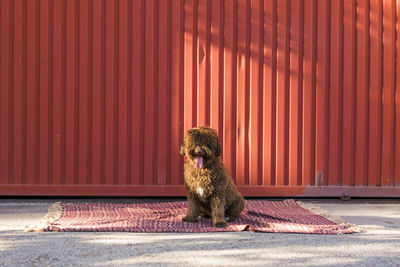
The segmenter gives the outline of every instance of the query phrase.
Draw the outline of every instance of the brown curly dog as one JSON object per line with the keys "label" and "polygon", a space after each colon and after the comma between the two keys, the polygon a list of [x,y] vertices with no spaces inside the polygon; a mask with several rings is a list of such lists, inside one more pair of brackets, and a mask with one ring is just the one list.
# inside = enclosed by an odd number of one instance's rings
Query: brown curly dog
{"label": "brown curly dog", "polygon": [[237,190],[227,170],[224,166],[220,157],[222,153],[222,149],[218,139],[217,132],[213,129],[205,127],[193,128],[188,130],[183,140],[180,153],[188,158],[184,166],[184,179],[187,192],[188,206],[188,210],[187,214],[182,221],[191,222],[196,222],[199,217],[211,217],[214,226],[219,227],[223,227],[227,224],[225,219],[232,220],[238,217],[244,208],[244,199]]}

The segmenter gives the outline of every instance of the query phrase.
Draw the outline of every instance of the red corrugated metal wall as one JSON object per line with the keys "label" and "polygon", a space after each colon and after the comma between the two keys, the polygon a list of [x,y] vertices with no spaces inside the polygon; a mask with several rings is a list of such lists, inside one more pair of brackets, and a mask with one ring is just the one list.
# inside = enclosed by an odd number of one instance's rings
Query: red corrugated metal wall
{"label": "red corrugated metal wall", "polygon": [[338,196],[345,194],[356,196],[400,196],[400,5],[398,0],[253,0],[0,0],[0,11],[0,195],[183,195],[182,158],[178,152],[184,130],[197,125],[209,125],[218,130],[223,146],[224,161],[241,191],[248,196]]}

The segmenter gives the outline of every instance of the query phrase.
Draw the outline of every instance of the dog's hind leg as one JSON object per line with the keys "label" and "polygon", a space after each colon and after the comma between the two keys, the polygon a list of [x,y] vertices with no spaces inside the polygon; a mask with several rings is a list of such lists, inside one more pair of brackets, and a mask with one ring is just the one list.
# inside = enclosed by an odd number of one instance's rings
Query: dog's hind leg
{"label": "dog's hind leg", "polygon": [[196,222],[198,219],[200,215],[200,205],[201,205],[200,201],[194,194],[190,193],[189,192],[187,196],[188,202],[188,209],[187,214],[183,219],[182,217],[182,221],[189,222]]}
{"label": "dog's hind leg", "polygon": [[225,212],[225,216],[229,217],[229,221],[231,221],[239,217],[244,208],[244,201],[242,197],[240,196],[238,196],[238,197],[234,199],[234,201],[230,204],[228,208]]}

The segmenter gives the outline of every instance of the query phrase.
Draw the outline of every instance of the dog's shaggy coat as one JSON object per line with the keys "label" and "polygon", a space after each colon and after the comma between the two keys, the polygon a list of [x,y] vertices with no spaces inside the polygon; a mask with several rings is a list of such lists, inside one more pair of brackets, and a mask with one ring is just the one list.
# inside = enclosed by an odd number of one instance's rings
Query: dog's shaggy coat
{"label": "dog's shaggy coat", "polygon": [[184,174],[188,203],[188,210],[187,214],[182,220],[188,222],[196,222],[200,216],[212,218],[213,226],[222,227],[227,224],[225,218],[232,220],[239,216],[244,207],[244,199],[237,190],[227,170],[224,166],[220,157],[222,154],[222,149],[216,131],[210,128],[204,127],[194,128],[188,130],[185,136],[180,150],[181,154],[188,158],[184,166]]}

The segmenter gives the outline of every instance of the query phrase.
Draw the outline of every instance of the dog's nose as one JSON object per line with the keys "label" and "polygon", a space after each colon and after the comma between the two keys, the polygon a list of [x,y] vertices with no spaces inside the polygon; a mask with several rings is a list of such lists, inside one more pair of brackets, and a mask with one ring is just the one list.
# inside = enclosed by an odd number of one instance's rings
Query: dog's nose
{"label": "dog's nose", "polygon": [[204,152],[202,148],[198,146],[199,147],[194,148],[196,149],[194,150],[195,154],[200,155],[204,155]]}

